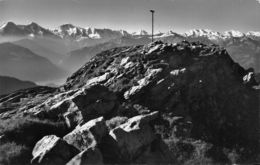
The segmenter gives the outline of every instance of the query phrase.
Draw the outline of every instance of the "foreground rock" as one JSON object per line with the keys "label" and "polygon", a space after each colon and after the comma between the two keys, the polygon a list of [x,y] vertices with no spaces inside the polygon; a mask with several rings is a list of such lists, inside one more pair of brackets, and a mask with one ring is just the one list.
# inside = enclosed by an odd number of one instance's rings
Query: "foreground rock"
{"label": "foreground rock", "polygon": [[32,164],[36,164],[55,165],[64,164],[67,162],[75,155],[79,152],[77,149],[72,146],[71,146],[64,141],[58,137],[57,137],[54,135],[44,136],[40,141],[38,141],[33,150],[32,155],[33,155]]}
{"label": "foreground rock", "polygon": [[92,147],[96,147],[101,141],[104,136],[108,134],[108,129],[105,123],[105,121],[103,117],[99,117],[101,118],[94,119],[81,126],[76,127],[72,132],[63,137],[63,138],[67,143],[72,145],[76,147],[78,149],[82,151]]}
{"label": "foreground rock", "polygon": [[155,112],[150,114],[137,116],[130,119],[124,124],[123,124],[116,128],[110,131],[110,134],[116,141],[124,160],[126,161],[130,161],[130,162],[136,159],[138,155],[140,155],[147,146],[149,146],[156,137],[154,132],[149,124],[149,122],[150,122],[158,117],[158,112]]}
{"label": "foreground rock", "polygon": [[100,153],[99,149],[95,148],[88,148],[77,155],[65,165],[88,165],[86,164],[95,165],[102,165],[103,163],[103,158],[101,152]]}

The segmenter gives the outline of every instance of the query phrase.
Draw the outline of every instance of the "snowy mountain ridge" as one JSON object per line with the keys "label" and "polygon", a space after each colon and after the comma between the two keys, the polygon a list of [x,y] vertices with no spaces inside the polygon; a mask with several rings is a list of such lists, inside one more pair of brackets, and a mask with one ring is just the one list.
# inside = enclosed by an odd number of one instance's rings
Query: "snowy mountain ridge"
{"label": "snowy mountain ridge", "polygon": [[[81,41],[85,39],[113,39],[121,37],[131,37],[135,38],[136,37],[145,36],[150,37],[150,33],[144,30],[141,30],[137,32],[130,33],[125,30],[114,30],[106,28],[102,29],[90,27],[85,28],[77,26],[70,24],[65,24],[51,30],[42,27],[36,23],[32,22],[31,24],[25,25],[18,25],[12,22],[8,22],[0,26],[0,35],[6,36],[11,35],[15,35],[32,37],[39,36],[48,36],[57,37],[63,39],[68,39],[76,41]],[[250,31],[246,33],[243,33],[239,31],[235,30],[226,31],[222,33],[218,32],[208,29],[194,29],[184,33],[177,33],[171,30],[167,32],[155,34],[155,38],[173,37],[177,35],[184,37],[202,37],[207,38],[210,40],[224,40],[232,38],[240,38],[247,37],[256,39],[260,40],[260,32],[254,31]]]}

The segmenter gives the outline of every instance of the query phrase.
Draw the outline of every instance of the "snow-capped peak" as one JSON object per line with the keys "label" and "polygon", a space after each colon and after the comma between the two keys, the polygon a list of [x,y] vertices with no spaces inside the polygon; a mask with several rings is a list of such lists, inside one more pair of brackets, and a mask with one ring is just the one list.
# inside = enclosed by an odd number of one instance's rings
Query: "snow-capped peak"
{"label": "snow-capped peak", "polygon": [[241,38],[239,37],[244,37],[245,35],[245,34],[239,31],[233,30],[228,31],[224,32],[224,35],[229,38],[234,37]]}
{"label": "snow-capped peak", "polygon": [[140,32],[135,32],[131,34],[135,36],[136,34],[136,36],[140,36],[149,35],[147,31],[143,30],[138,31]]}
{"label": "snow-capped peak", "polygon": [[123,36],[129,36],[130,35],[127,31],[123,30],[119,30],[119,31],[122,35]]}
{"label": "snow-capped peak", "polygon": [[217,40],[215,39],[223,38],[223,35],[221,33],[207,29],[194,29],[189,31],[185,33],[184,32],[184,36],[189,37],[206,37],[212,40]]}
{"label": "snow-capped peak", "polygon": [[4,28],[5,26],[6,28],[7,23],[5,23],[0,26],[0,30]]}
{"label": "snow-capped peak", "polygon": [[171,30],[168,31],[164,33],[162,33],[161,32],[160,37],[166,37],[180,35],[176,33]]}
{"label": "snow-capped peak", "polygon": [[65,24],[58,27],[58,28],[54,30],[54,32],[55,34],[61,36],[59,37],[65,38],[69,37],[70,38],[74,38],[78,40],[80,40],[84,38],[88,37],[88,31],[84,28],[72,25],[73,24]]}
{"label": "snow-capped peak", "polygon": [[87,27],[86,30],[87,28],[87,33],[90,34],[95,33],[95,30],[97,30],[93,27]]}
{"label": "snow-capped peak", "polygon": [[246,37],[247,36],[260,37],[260,32],[252,31],[250,31],[246,33]]}

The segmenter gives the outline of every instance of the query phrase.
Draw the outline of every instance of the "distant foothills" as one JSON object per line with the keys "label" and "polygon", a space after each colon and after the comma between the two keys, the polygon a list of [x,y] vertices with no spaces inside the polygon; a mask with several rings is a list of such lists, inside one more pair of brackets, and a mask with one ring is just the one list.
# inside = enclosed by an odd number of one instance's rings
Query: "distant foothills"
{"label": "distant foothills", "polygon": [[[60,84],[64,83],[66,78],[97,54],[103,51],[117,47],[128,46],[143,45],[151,42],[151,34],[144,30],[138,32],[130,33],[125,30],[99,29],[97,28],[84,28],[69,24],[65,24],[51,30],[43,27],[34,22],[27,25],[18,25],[12,22],[8,22],[0,27],[0,75],[14,77],[23,80],[33,81],[40,85],[55,84]],[[171,31],[155,34],[155,40],[159,40],[173,44],[185,40],[192,42],[201,42],[207,44],[211,44],[218,45],[227,49],[232,58],[246,69],[253,68],[256,73],[260,72],[260,32],[252,32],[243,33],[232,30],[222,33],[206,29],[195,29],[182,34]]]}

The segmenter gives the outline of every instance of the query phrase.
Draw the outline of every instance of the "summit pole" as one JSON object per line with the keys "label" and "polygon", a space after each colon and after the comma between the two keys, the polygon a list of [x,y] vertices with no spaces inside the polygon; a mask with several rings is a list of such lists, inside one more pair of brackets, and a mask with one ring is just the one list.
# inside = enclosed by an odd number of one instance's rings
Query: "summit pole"
{"label": "summit pole", "polygon": [[154,39],[153,40],[154,36],[154,13],[155,11],[154,10],[150,10],[150,11],[152,14],[152,43]]}

